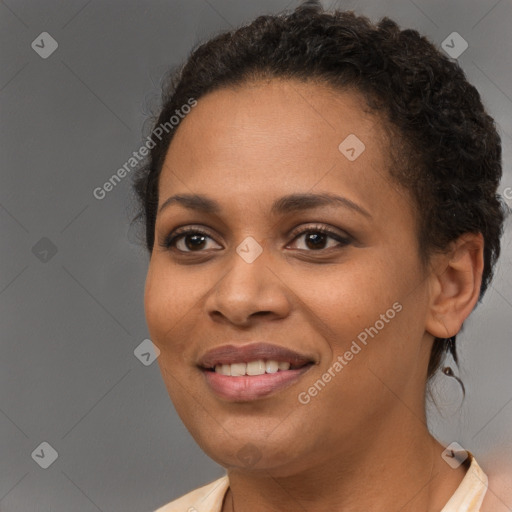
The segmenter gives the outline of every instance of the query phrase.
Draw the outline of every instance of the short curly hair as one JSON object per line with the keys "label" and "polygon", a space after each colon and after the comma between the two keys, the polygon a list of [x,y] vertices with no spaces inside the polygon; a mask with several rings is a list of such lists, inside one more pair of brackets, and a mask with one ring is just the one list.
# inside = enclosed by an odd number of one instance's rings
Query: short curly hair
{"label": "short curly hair", "polygon": [[[153,124],[155,128],[169,120],[172,115],[192,98],[198,99],[217,88],[240,85],[262,78],[280,78],[325,83],[339,90],[355,90],[362,94],[371,110],[378,113],[394,135],[389,149],[396,164],[388,170],[391,178],[410,192],[413,207],[418,213],[418,236],[421,260],[426,264],[433,252],[445,250],[463,233],[482,233],[484,240],[484,265],[479,300],[480,302],[492,278],[494,265],[500,253],[500,240],[507,208],[497,190],[502,174],[500,138],[493,119],[486,113],[478,91],[470,84],[458,63],[447,58],[425,37],[410,29],[401,30],[394,21],[386,17],[375,23],[350,11],[326,12],[318,2],[307,1],[291,12],[260,16],[251,23],[234,30],[223,32],[195,48],[186,62],[169,74],[164,82],[161,109]],[[136,171],[133,184],[140,207],[135,220],[145,224],[145,246],[151,254],[154,245],[159,176],[176,127],[158,140],[143,165]],[[435,338],[426,375],[430,379],[442,363],[446,353],[450,353],[458,363],[454,336],[450,338]]]}

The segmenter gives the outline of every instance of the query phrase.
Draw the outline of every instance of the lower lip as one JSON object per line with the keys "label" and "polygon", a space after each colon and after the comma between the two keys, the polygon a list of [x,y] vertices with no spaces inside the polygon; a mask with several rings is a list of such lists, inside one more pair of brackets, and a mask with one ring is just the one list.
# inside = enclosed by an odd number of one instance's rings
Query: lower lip
{"label": "lower lip", "polygon": [[220,374],[213,371],[203,370],[207,382],[210,387],[219,397],[233,401],[250,401],[269,396],[290,386],[300,379],[313,365],[309,364],[301,368],[293,370],[279,371],[275,373],[265,374],[254,376],[243,376],[233,377]]}

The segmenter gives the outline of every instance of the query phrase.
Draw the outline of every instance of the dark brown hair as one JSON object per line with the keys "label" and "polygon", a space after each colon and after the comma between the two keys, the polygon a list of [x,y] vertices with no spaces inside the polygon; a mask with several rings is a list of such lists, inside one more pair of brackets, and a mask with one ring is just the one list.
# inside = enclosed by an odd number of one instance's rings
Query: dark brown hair
{"label": "dark brown hair", "polygon": [[[501,158],[501,142],[493,120],[486,112],[476,88],[469,84],[461,67],[441,53],[431,42],[414,30],[401,30],[395,22],[386,17],[374,24],[368,18],[349,12],[325,12],[318,2],[305,2],[292,12],[261,16],[248,25],[222,33],[195,48],[185,63],[169,75],[164,85],[161,110],[154,123],[155,128],[165,122],[192,98],[198,100],[207,93],[223,87],[240,85],[261,78],[280,78],[325,83],[339,90],[355,89],[363,95],[370,109],[378,113],[396,135],[390,151],[398,165],[390,166],[389,175],[410,193],[413,208],[418,212],[418,238],[422,262],[427,262],[433,251],[443,251],[463,233],[482,233],[484,240],[484,267],[479,302],[491,281],[495,263],[500,253],[500,244],[506,207],[497,190],[502,175]],[[158,182],[164,160],[177,126],[158,140],[144,163],[135,173],[134,188],[141,208],[135,219],[145,225],[145,245],[151,254],[154,242],[156,210],[158,203]],[[435,339],[429,363],[428,378],[435,373],[448,351],[458,361],[454,337]]]}

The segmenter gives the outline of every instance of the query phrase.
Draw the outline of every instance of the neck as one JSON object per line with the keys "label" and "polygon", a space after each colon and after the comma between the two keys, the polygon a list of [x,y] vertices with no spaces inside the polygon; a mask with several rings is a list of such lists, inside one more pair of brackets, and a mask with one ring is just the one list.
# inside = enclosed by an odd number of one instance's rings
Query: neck
{"label": "neck", "polygon": [[321,463],[300,472],[288,474],[274,468],[255,472],[236,470],[228,471],[230,486],[222,512],[281,512],[301,510],[359,512],[365,511],[384,512],[395,510],[402,512],[433,512],[441,510],[460,483],[466,471],[461,467],[453,469],[445,463],[441,456],[444,447],[430,435],[423,419],[412,414],[409,422],[395,419],[366,434],[358,432],[359,442],[352,440],[336,452],[331,446],[325,447],[326,456]]}

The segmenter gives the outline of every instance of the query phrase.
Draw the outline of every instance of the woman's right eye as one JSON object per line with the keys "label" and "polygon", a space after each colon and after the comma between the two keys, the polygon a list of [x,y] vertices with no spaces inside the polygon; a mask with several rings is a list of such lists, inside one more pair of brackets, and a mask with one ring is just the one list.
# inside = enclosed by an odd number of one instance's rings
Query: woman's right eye
{"label": "woman's right eye", "polygon": [[207,239],[213,240],[211,236],[206,232],[193,227],[193,229],[185,228],[176,231],[168,236],[164,241],[162,245],[167,249],[170,249],[174,247],[181,252],[201,252],[201,249],[205,249]]}

